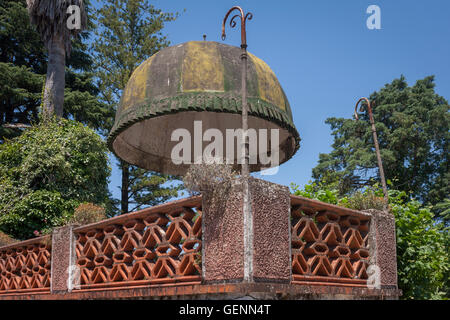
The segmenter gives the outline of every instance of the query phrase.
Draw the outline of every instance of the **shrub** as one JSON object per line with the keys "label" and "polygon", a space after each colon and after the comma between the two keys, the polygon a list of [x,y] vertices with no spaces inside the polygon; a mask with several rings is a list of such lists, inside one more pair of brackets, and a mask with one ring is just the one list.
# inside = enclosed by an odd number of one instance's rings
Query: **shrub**
{"label": "shrub", "polygon": [[63,225],[73,214],[74,210],[80,203],[87,202],[103,205],[108,199],[107,179],[110,173],[106,145],[94,131],[77,122],[64,119],[53,119],[27,129],[21,136],[7,141],[0,146],[0,213],[0,229],[18,239],[26,239],[32,237],[36,230],[40,234],[53,227]]}
{"label": "shrub", "polygon": [[302,197],[313,199],[332,204],[338,204],[338,191],[335,189],[331,189],[325,188],[320,185],[316,184],[317,183],[306,184],[302,190],[297,184],[291,183],[291,188],[294,194],[298,196],[304,196]]}
{"label": "shrub", "polygon": [[449,297],[448,281],[450,268],[450,261],[448,244],[450,239],[449,234],[443,223],[435,220],[430,208],[424,207],[416,200],[408,198],[405,192],[395,191],[390,191],[390,202],[391,212],[395,215],[396,225],[397,251],[398,277],[399,287],[403,290],[403,299],[441,299]]}

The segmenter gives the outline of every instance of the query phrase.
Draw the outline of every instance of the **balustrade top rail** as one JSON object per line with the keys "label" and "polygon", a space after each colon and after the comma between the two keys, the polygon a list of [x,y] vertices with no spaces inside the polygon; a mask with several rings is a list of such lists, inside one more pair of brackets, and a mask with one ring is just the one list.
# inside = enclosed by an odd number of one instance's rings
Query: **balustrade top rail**
{"label": "balustrade top rail", "polygon": [[131,219],[140,219],[154,213],[168,213],[179,207],[201,207],[202,197],[200,196],[193,196],[193,197],[177,200],[147,208],[137,211],[116,216],[108,219],[74,228],[74,232],[83,232],[90,229],[97,228],[101,228],[111,224],[121,224]]}
{"label": "balustrade top rail", "polygon": [[365,212],[360,211],[340,206],[327,203],[317,200],[295,195],[290,195],[291,201],[291,206],[299,205],[306,210],[319,211],[326,210],[330,212],[334,212],[340,215],[345,215],[359,217],[363,220],[370,220],[371,215]]}

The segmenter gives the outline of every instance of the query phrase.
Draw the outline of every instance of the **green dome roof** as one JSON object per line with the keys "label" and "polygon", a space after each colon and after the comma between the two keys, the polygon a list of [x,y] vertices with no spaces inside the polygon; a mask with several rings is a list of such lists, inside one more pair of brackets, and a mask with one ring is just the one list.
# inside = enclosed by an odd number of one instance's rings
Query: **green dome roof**
{"label": "green dome roof", "polygon": [[[136,128],[133,137],[126,134],[120,139],[123,132],[140,122],[161,117],[162,120],[179,113],[206,112],[213,114],[241,114],[241,79],[240,48],[210,41],[193,41],[163,49],[145,61],[133,72],[124,91],[117,111],[114,125],[108,138],[108,145],[113,152],[127,162],[152,170],[168,173],[183,173],[184,169],[177,170],[163,163],[168,161],[167,151],[164,153],[148,147],[141,148],[143,143],[138,146],[134,140],[137,133]],[[265,120],[286,131],[284,145],[285,153],[281,162],[287,161],[298,150],[300,138],[293,122],[291,108],[284,92],[272,70],[264,61],[249,53],[248,61],[247,91],[249,107],[249,128],[252,128],[252,117],[255,127],[269,127],[256,119]],[[151,139],[148,134],[152,135],[155,122],[147,126],[145,138],[140,134],[141,139]],[[259,166],[250,167],[251,171],[259,170]],[[170,141],[170,134],[166,139]],[[190,119],[196,119],[195,115]],[[164,139],[158,141],[163,143]]]}

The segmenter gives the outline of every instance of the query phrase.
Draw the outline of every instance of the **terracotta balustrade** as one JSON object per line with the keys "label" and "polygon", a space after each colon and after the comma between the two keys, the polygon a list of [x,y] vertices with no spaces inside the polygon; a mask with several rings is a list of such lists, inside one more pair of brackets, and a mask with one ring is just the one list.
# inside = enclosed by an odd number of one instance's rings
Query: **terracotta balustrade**
{"label": "terracotta balustrade", "polygon": [[8,245],[0,248],[0,295],[5,294],[21,293],[26,294],[40,292],[50,292],[51,270],[51,236],[46,236]]}
{"label": "terracotta balustrade", "polygon": [[80,289],[120,286],[129,286],[186,282],[201,282],[201,245],[202,227],[201,197],[173,202],[121,216],[90,225],[75,228],[77,265],[80,269]]}
{"label": "terracotta balustrade", "polygon": [[299,284],[349,284],[353,286],[366,286],[368,277],[367,270],[369,263],[369,232],[371,216],[362,212],[348,209],[297,196],[291,196],[291,215],[292,233],[291,237],[292,249],[292,283]]}
{"label": "terracotta balustrade", "polygon": [[[247,296],[250,290],[253,296],[268,299],[283,297],[300,298],[341,297],[398,298],[395,244],[395,221],[390,213],[373,210],[362,212],[292,195],[287,188],[254,178],[250,183],[253,218],[251,256],[245,255],[243,248],[242,194],[238,185],[220,198],[219,203],[212,198],[198,196],[175,201],[83,226],[71,225],[55,229],[52,235],[0,247],[0,299],[88,299],[149,297],[153,298],[176,297],[234,297]],[[377,267],[379,280],[375,288],[368,286],[371,276],[370,267]],[[251,272],[250,282],[243,279],[244,272]],[[245,269],[244,258],[250,267]]]}

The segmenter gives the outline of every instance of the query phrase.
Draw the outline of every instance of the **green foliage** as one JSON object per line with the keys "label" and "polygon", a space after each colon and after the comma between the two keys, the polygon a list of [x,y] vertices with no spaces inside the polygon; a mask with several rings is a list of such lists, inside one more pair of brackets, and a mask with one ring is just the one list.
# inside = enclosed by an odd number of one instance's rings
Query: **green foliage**
{"label": "green foliage", "polygon": [[77,37],[72,40],[72,51],[70,56],[66,63],[66,76],[65,74],[66,85],[64,95],[64,117],[71,118],[99,131],[104,135],[107,134],[113,122],[115,111],[111,106],[102,99],[102,91],[95,70],[95,61],[89,50],[88,42],[97,28],[95,18],[96,10],[91,8],[90,1],[84,0],[87,17],[87,28]]}
{"label": "green foliage", "polygon": [[66,68],[66,86],[64,96],[64,117],[78,121],[96,130],[105,135],[108,131],[115,113],[116,112],[100,99],[100,90],[96,83],[95,74],[91,71],[76,72],[70,68]]}
{"label": "green foliage", "polygon": [[357,210],[375,209],[379,210],[383,210],[384,202],[382,191],[377,186],[366,188],[363,190],[358,190],[349,196],[340,197],[337,189],[327,186],[323,184],[310,181],[310,184],[304,185],[303,189],[294,183],[291,183],[291,190],[294,195],[301,196],[308,198]]}
{"label": "green foliage", "polygon": [[425,208],[416,200],[409,200],[405,192],[395,191],[390,191],[390,200],[391,211],[394,215],[396,220],[397,255],[399,287],[403,290],[403,299],[438,299],[449,298],[448,278],[450,269],[449,245],[449,235],[448,231],[442,223],[437,223],[434,218],[433,214],[429,208]]}
{"label": "green foliage", "polygon": [[39,236],[50,233],[52,227],[63,225],[66,220],[70,217],[73,212],[74,208],[78,205],[78,201],[69,199],[64,199],[60,192],[44,190],[29,191],[24,188],[19,191],[24,193],[20,198],[4,205],[5,200],[2,196],[0,207],[0,228],[19,239],[24,240],[34,236]]}
{"label": "green foliage", "polygon": [[[389,190],[389,206],[391,213],[395,216],[396,224],[398,279],[399,287],[403,292],[402,299],[442,299],[449,298],[450,255],[449,248],[450,237],[448,230],[443,223],[436,221],[430,207],[424,207],[419,201],[410,198],[406,191]],[[332,190],[323,185],[319,187],[315,182],[302,188],[292,183],[291,188],[294,194],[358,210],[373,209],[382,209],[383,205],[382,190],[375,186],[338,199],[336,189]]]}
{"label": "green foliage", "polygon": [[129,187],[129,203],[133,206],[131,211],[140,209],[144,206],[153,206],[164,202],[174,197],[178,197],[178,191],[182,189],[182,185],[173,181],[174,177],[155,172],[149,172],[143,169],[134,166],[130,166],[131,182],[132,182]]}
{"label": "green foliage", "polygon": [[[403,76],[370,95],[370,99],[373,103],[373,113],[386,177],[395,181],[393,188],[413,193],[414,197],[425,203],[435,204],[444,200],[450,193],[450,155],[449,151],[450,135],[450,118],[448,101],[434,92],[434,77],[427,77],[416,82],[414,86],[408,86]],[[333,149],[329,154],[320,154],[318,164],[313,170],[314,180],[338,189],[340,195],[348,194],[363,187],[370,186],[379,180],[377,162],[368,114],[365,110],[360,116],[360,120],[337,118],[327,118],[326,123],[330,125],[334,136]]]}
{"label": "green foliage", "polygon": [[446,198],[445,200],[439,203],[434,206],[435,212],[439,213],[438,214],[447,224],[450,223],[450,198]]}
{"label": "green foliage", "polygon": [[4,123],[11,124],[19,123],[28,124],[33,120],[37,120],[38,108],[44,79],[45,69],[45,51],[38,35],[31,26],[26,8],[25,1],[9,0],[2,0],[0,4],[0,114],[0,144],[4,137],[13,137],[19,135],[21,130],[13,128],[6,128],[2,126]]}
{"label": "green foliage", "polygon": [[90,202],[104,206],[108,197],[107,180],[110,173],[108,162],[106,145],[96,133],[73,120],[55,119],[32,127],[19,136],[0,145],[0,216],[0,230],[5,232],[19,239],[25,239],[45,229],[63,224],[73,214],[73,210],[82,202]]}
{"label": "green foliage", "polygon": [[25,65],[35,73],[41,74],[45,74],[46,69],[45,60],[45,50],[41,42],[39,34],[35,32],[34,28],[31,26],[30,21],[26,7],[26,0],[2,0],[0,3],[0,61],[13,63],[19,66]]}
{"label": "green foliage", "polygon": [[321,184],[313,183],[305,185],[303,189],[302,189],[297,185],[295,183],[291,183],[291,189],[293,193],[298,196],[302,196],[308,198],[313,199],[332,204],[338,204],[338,191],[335,189],[323,188]]}
{"label": "green foliage", "polygon": [[[25,66],[18,66],[11,63],[6,63],[0,62],[0,111],[0,124],[3,122],[8,124],[17,123],[28,124],[33,119],[37,119],[38,111],[35,104],[40,100],[44,76],[39,74],[33,73],[31,69]],[[14,128],[7,128],[0,125],[0,143],[3,142],[4,137],[13,137],[19,135],[20,131]]]}

